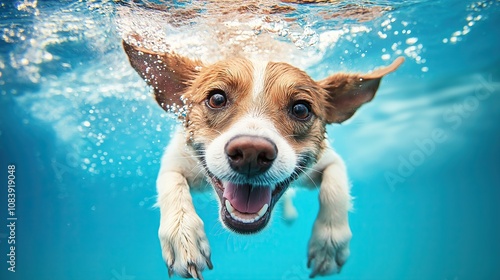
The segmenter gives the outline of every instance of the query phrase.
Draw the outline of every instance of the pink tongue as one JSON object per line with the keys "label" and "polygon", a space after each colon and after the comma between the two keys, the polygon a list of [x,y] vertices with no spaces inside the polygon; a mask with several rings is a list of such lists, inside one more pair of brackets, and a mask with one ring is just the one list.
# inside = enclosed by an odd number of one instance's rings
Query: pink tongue
{"label": "pink tongue", "polygon": [[270,205],[271,197],[271,188],[267,186],[252,187],[252,185],[247,184],[243,184],[239,185],[228,182],[223,182],[224,190],[223,197],[227,199],[236,210],[243,213],[256,213],[266,204]]}

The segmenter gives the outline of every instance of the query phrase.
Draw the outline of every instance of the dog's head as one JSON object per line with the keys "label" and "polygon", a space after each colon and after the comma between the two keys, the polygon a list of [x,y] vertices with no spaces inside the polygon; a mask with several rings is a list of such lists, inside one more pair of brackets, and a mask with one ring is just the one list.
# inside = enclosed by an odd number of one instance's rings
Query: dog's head
{"label": "dog's head", "polygon": [[339,73],[320,81],[314,81],[304,72],[286,63],[258,62],[242,58],[235,58],[208,65],[173,54],[159,54],[124,43],[122,43],[133,67],[147,83],[153,87],[157,102],[166,110],[179,110],[186,131],[187,143],[196,153],[220,199],[222,221],[229,228],[241,233],[252,233],[261,230],[269,221],[273,207],[292,181],[317,161],[325,147],[325,125],[332,123],[340,123],[351,117],[360,106],[373,98],[383,76],[393,71],[404,61],[401,57],[391,65],[365,75]]}

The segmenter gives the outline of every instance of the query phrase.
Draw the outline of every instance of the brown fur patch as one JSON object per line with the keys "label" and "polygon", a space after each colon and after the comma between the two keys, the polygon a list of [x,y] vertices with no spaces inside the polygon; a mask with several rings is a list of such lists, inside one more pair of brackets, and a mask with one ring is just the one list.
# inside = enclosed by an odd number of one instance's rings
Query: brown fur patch
{"label": "brown fur patch", "polygon": [[[252,80],[253,66],[249,60],[241,58],[236,58],[222,61],[203,69],[187,91],[184,96],[187,100],[189,111],[186,121],[186,128],[190,136],[197,142],[206,142],[212,140],[225,130],[241,116],[245,110],[245,105],[252,89]],[[224,108],[218,109],[211,109],[206,105],[206,101],[213,89],[218,89],[226,92],[227,104]]]}

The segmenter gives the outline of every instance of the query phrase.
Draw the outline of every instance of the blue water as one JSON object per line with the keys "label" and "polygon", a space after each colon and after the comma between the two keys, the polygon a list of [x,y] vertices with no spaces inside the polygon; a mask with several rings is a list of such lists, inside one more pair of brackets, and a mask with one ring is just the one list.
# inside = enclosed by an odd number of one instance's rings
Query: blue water
{"label": "blue water", "polygon": [[[316,80],[335,70],[367,71],[387,63],[398,55],[406,56],[406,62],[399,70],[384,79],[376,98],[346,123],[329,127],[330,138],[348,166],[355,206],[349,218],[352,230],[351,256],[340,274],[326,279],[500,279],[500,109],[500,1],[415,1],[373,1],[371,5],[393,7],[374,19],[360,23],[346,18],[333,22],[313,21],[313,15],[324,6],[296,5],[301,27],[308,25],[316,33],[362,25],[370,30],[353,35],[347,32],[320,54],[320,59],[306,69]],[[159,211],[153,207],[159,160],[175,123],[152,99],[145,84],[129,65],[120,46],[121,34],[116,18],[117,3],[105,1],[80,2],[64,1],[26,1],[0,1],[0,190],[0,255],[0,279],[168,279],[167,270],[162,260],[157,234]],[[306,250],[313,222],[318,209],[317,191],[297,190],[294,201],[299,213],[298,221],[288,226],[281,219],[281,209],[277,207],[273,220],[264,232],[250,236],[236,235],[225,230],[217,220],[217,203],[212,194],[195,194],[194,203],[205,227],[212,250],[213,270],[204,272],[205,279],[307,279]],[[9,165],[15,165],[16,187],[15,272],[8,271],[9,237],[12,233],[8,228],[7,181]],[[182,1],[174,5],[189,5]]]}

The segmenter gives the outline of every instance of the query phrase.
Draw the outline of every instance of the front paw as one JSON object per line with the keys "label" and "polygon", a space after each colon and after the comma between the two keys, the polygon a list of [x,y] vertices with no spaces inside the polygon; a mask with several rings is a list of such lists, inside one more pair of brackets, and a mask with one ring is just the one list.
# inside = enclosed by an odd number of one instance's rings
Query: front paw
{"label": "front paw", "polygon": [[212,270],[213,267],[210,256],[210,247],[203,227],[203,223],[197,215],[192,215],[187,217],[186,213],[181,217],[177,217],[173,216],[160,222],[159,235],[163,258],[167,265],[169,277],[175,273],[185,278],[203,279],[201,272],[207,267]]}
{"label": "front paw", "polygon": [[327,225],[316,222],[313,231],[309,244],[308,255],[308,262],[307,266],[312,270],[310,277],[311,279],[317,275],[326,275],[340,273],[342,267],[350,255],[349,244],[352,234],[348,225],[338,226]]}

